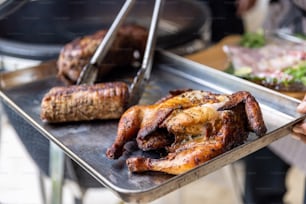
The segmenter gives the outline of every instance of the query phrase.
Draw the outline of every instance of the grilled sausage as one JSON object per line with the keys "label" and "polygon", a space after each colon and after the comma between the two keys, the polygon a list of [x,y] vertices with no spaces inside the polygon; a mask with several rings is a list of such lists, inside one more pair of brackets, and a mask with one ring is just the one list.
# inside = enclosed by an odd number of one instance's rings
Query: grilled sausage
{"label": "grilled sausage", "polygon": [[63,87],[54,87],[43,97],[41,105],[41,120],[53,123],[77,121],[85,121],[99,119],[118,119],[126,108],[129,96],[128,85],[122,82],[110,82],[108,83],[102,83],[91,85],[74,85]]}
{"label": "grilled sausage", "polygon": [[[129,67],[135,62],[141,60],[145,47],[148,33],[146,29],[140,26],[134,25],[124,25],[119,29],[116,37],[111,47],[101,65],[99,65],[98,75],[97,79],[99,79],[110,71],[116,67],[120,67],[124,68]],[[81,37],[76,39],[69,43],[65,45],[61,51],[57,62],[58,68],[58,77],[67,84],[75,84],[79,76],[82,69],[89,61],[98,46],[107,33],[107,30],[101,30],[93,34]],[[134,56],[134,52],[138,52],[140,55],[138,60]]]}

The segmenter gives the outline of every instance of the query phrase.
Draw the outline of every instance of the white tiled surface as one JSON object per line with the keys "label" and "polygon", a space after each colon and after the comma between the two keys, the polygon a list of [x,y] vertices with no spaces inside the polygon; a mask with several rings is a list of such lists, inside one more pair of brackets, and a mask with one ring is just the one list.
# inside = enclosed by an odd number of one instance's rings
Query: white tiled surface
{"label": "white tiled surface", "polygon": [[[39,179],[39,175],[36,167],[20,142],[13,129],[10,125],[5,117],[2,117],[0,151],[0,204],[41,204],[43,203],[40,191]],[[238,204],[227,175],[223,169],[222,169],[205,177],[163,197],[150,204],[170,204],[174,203],[183,204],[191,203],[196,204],[208,203],[229,204]],[[298,204],[302,202],[304,178],[301,172],[293,168],[287,179],[289,191],[285,199],[288,204]],[[118,204],[122,202],[111,192],[102,188],[100,189],[90,189],[86,194],[84,198],[84,204],[98,204],[102,203],[113,204]],[[66,185],[64,189],[63,204],[73,204],[73,195],[70,186]],[[49,180],[45,178],[47,192],[49,188]],[[241,176],[243,172],[241,166],[239,171]]]}

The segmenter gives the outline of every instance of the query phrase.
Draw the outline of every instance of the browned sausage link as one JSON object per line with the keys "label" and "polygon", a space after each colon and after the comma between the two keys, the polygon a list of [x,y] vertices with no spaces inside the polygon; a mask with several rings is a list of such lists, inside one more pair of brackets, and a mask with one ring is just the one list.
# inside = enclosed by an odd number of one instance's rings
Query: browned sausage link
{"label": "browned sausage link", "polygon": [[41,107],[41,119],[48,122],[54,123],[76,121],[85,121],[99,119],[119,119],[125,110],[127,105],[129,95],[128,90],[128,85],[122,82],[110,82],[108,83],[101,83],[93,85],[75,85],[64,87],[54,87],[46,94],[42,100]]}
{"label": "browned sausage link", "polygon": [[[135,25],[124,25],[119,29],[116,37],[113,42],[111,47],[104,59],[102,64],[98,67],[98,79],[103,76],[116,67],[126,68],[131,67],[135,61],[141,61],[146,44],[147,35],[148,35],[147,29],[141,26]],[[91,35],[87,35],[76,39],[66,44],[61,51],[57,62],[58,72],[58,77],[63,80],[67,84],[75,84],[81,72],[83,67],[88,64],[97,47],[105,36],[108,30],[101,30]],[[135,51],[138,51],[140,55],[138,60],[134,56]]]}

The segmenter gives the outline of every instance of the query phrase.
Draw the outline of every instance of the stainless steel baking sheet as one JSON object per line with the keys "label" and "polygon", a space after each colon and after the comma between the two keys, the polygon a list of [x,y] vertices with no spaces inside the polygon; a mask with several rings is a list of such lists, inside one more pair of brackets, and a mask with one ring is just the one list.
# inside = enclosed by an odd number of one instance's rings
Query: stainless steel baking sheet
{"label": "stainless steel baking sheet", "polygon": [[300,101],[236,77],[190,61],[178,56],[162,51],[157,51],[152,72],[152,77],[140,102],[141,103],[151,103],[166,95],[169,90],[185,88],[201,89],[218,93],[230,93],[240,90],[250,91],[260,103],[268,130],[267,134],[259,139],[254,134],[250,134],[248,141],[244,144],[231,150],[188,172],[177,176],[172,176],[160,173],[130,174],[125,164],[126,155],[118,160],[113,161],[106,158],[105,151],[112,143],[116,135],[117,120],[70,123],[53,125],[44,123],[39,119],[40,107],[40,102],[44,94],[52,87],[62,83],[56,79],[56,70],[54,61],[44,63],[38,66],[14,72],[1,74],[1,90],[0,95],[1,99],[38,130],[47,138],[55,143],[68,155],[106,187],[110,189],[124,201],[129,202],[149,202],[198,179],[267,145],[289,133],[292,126],[306,117],[297,113],[296,108]]}

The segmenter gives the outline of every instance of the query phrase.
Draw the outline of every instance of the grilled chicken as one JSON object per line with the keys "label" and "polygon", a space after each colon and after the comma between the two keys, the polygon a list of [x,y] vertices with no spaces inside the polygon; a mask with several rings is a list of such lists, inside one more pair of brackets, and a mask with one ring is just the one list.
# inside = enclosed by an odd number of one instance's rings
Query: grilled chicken
{"label": "grilled chicken", "polygon": [[75,85],[60,87],[54,87],[43,97],[41,105],[41,119],[48,122],[53,123],[77,121],[84,121],[98,119],[119,119],[126,109],[129,95],[128,89],[128,85],[122,82],[111,82],[107,83],[100,83],[93,85]]}
{"label": "grilled chicken", "polygon": [[[98,80],[104,75],[111,71],[115,67],[130,67],[135,62],[141,60],[145,47],[148,33],[146,29],[140,26],[132,25],[125,25],[120,28],[114,41],[108,53],[103,61],[103,64],[99,66]],[[90,35],[86,36],[76,39],[69,43],[65,45],[61,51],[57,62],[58,68],[58,76],[67,84],[74,84],[77,80],[80,74],[82,69],[89,61],[98,46],[107,33],[107,30],[102,30]],[[135,52],[138,52],[138,60],[135,56]]]}
{"label": "grilled chicken", "polygon": [[[171,174],[179,174],[191,169],[224,152],[234,147],[243,143],[246,139],[249,131],[255,132],[258,136],[262,136],[267,130],[263,120],[261,110],[255,98],[249,92],[237,92],[231,95],[219,94],[197,90],[186,90],[176,92],[155,104],[151,105],[137,105],[130,108],[123,114],[119,122],[118,131],[117,136],[112,146],[108,149],[106,153],[109,158],[115,159],[121,156],[124,150],[123,147],[125,143],[135,138],[140,149],[145,150],[154,150],[163,148],[167,151],[167,155],[159,159],[155,159],[139,157],[127,159],[127,164],[131,172],[156,171],[160,171]],[[159,141],[154,144],[154,141]]]}

